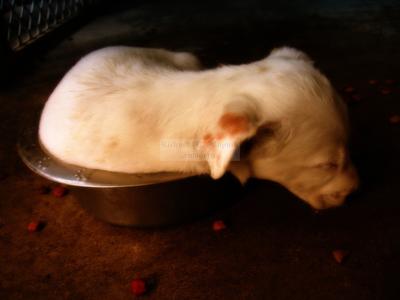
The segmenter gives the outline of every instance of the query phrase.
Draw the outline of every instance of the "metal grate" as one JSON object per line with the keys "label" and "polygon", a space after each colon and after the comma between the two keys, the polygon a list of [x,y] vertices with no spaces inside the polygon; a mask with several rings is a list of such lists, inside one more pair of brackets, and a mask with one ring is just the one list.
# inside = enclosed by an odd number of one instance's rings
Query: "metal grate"
{"label": "metal grate", "polygon": [[96,2],[96,0],[9,0],[0,0],[0,15],[3,19],[4,30],[8,44],[12,50],[19,50],[74,17],[81,13],[86,6]]}

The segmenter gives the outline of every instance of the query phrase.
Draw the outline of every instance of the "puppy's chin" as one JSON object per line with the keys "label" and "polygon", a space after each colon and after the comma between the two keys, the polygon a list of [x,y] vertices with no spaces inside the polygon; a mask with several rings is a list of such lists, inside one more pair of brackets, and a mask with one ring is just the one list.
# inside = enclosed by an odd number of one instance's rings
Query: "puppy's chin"
{"label": "puppy's chin", "polygon": [[318,210],[322,210],[334,208],[338,207],[344,204],[346,199],[346,196],[339,195],[336,193],[332,194],[322,195],[313,196],[305,198],[304,197],[300,197],[303,201],[310,205],[313,209]]}
{"label": "puppy's chin", "polygon": [[309,202],[310,201],[306,201],[313,209],[318,210],[323,210],[338,207],[343,205],[345,201],[345,199],[338,201],[326,200],[327,198],[330,199],[330,195],[322,195],[321,198],[315,201]]}

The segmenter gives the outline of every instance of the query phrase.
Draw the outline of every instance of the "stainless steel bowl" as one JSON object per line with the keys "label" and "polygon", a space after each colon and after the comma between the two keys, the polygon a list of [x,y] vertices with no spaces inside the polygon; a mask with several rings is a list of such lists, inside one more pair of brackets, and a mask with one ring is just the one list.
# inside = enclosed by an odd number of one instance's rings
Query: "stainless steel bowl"
{"label": "stainless steel bowl", "polygon": [[29,168],[36,173],[52,181],[67,185],[84,208],[99,219],[113,224],[131,226],[146,227],[165,226],[189,221],[230,205],[236,201],[240,195],[241,186],[234,176],[227,174],[219,180],[214,180],[207,176],[194,176],[193,174],[173,173],[131,174],[111,172],[100,170],[87,169],[63,163],[46,153],[38,141],[37,121],[35,126],[31,126],[22,131],[17,147],[20,157]]}

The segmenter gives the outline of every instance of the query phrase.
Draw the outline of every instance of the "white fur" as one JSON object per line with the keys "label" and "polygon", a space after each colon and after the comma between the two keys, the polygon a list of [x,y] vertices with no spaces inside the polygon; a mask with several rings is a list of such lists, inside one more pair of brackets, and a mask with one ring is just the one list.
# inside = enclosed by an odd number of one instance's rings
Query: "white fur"
{"label": "white fur", "polygon": [[[247,65],[227,66],[210,70],[200,70],[200,64],[196,57],[188,53],[175,53],[164,50],[123,47],[108,47],[94,52],[84,57],[68,72],[49,98],[41,117],[39,135],[42,144],[54,156],[68,163],[90,168],[131,173],[174,171],[199,174],[208,173],[214,178],[220,178],[228,169],[243,182],[250,176],[274,180],[284,185],[315,208],[323,208],[340,205],[346,196],[357,184],[357,177],[346,152],[347,134],[347,120],[346,109],[326,78],[314,68],[311,61],[303,52],[290,48],[275,49],[267,58]],[[243,118],[246,124],[240,132],[230,133],[221,124],[221,118],[227,114]],[[247,139],[254,145],[236,161],[234,151]],[[206,135],[214,136],[223,135],[218,141],[207,142]]]}

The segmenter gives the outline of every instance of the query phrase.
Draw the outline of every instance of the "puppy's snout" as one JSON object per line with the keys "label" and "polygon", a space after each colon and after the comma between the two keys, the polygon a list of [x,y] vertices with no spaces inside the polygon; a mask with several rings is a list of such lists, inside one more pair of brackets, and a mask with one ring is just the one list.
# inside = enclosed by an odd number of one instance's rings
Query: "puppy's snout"
{"label": "puppy's snout", "polygon": [[348,201],[352,201],[353,196],[356,191],[358,190],[359,186],[359,178],[356,170],[352,164],[348,169],[343,172],[343,176],[342,178],[344,179],[342,187],[340,191],[341,192],[333,193],[337,197],[333,197],[333,199],[336,198],[336,201],[330,201],[340,204]]}
{"label": "puppy's snout", "polygon": [[351,202],[358,198],[357,195],[359,194],[360,180],[358,175],[354,167],[353,167],[350,174],[351,178],[351,182],[352,184],[349,191],[346,196],[345,200],[347,201],[345,202]]}
{"label": "puppy's snout", "polygon": [[357,191],[359,187],[359,183],[358,180],[357,180],[350,189],[348,193],[346,194],[348,195],[352,194]]}
{"label": "puppy's snout", "polygon": [[352,165],[351,165],[348,171],[348,174],[349,190],[347,194],[347,195],[351,194],[356,191],[359,187],[360,182],[358,174],[354,166]]}

